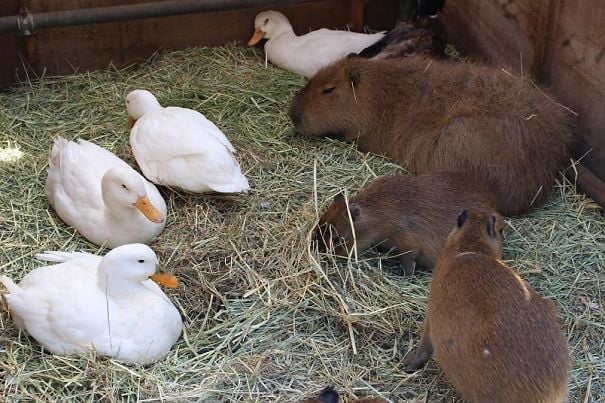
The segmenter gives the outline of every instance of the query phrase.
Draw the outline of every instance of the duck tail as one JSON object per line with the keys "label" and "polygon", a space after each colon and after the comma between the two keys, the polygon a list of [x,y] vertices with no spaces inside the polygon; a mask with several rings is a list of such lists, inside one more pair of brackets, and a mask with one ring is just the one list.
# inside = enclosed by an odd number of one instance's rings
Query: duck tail
{"label": "duck tail", "polygon": [[8,291],[8,293],[16,293],[20,291],[21,291],[21,289],[18,285],[13,282],[13,280],[8,277],[4,275],[0,275],[0,281]]}
{"label": "duck tail", "polygon": [[36,259],[49,262],[61,263],[78,258],[88,256],[91,254],[84,252],[73,252],[51,251],[46,251],[43,253],[37,254],[35,255]]}

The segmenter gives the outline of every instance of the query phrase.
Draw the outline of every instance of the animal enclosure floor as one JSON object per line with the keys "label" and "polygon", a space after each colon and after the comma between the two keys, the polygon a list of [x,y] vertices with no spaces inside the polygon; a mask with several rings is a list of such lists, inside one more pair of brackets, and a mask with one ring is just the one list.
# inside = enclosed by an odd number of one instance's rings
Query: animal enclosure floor
{"label": "animal enclosure floor", "polygon": [[[416,374],[404,374],[401,363],[408,350],[418,344],[431,276],[427,272],[404,278],[398,264],[369,253],[349,260],[318,254],[309,245],[310,232],[320,212],[338,191],[346,189],[349,196],[379,175],[403,169],[380,157],[359,153],[353,146],[330,140],[312,141],[294,137],[287,113],[290,100],[305,80],[271,66],[265,68],[261,51],[235,46],[192,49],[156,56],[140,67],[33,80],[0,95],[0,272],[18,280],[41,263],[32,257],[43,250],[81,250],[104,253],[62,222],[47,203],[43,189],[51,143],[56,136],[90,139],[135,165],[128,143],[124,95],[135,87],[151,90],[162,104],[199,109],[230,137],[253,190],[247,195],[194,195],[161,188],[169,209],[167,229],[151,244],[165,270],[178,275],[182,287],[166,292],[182,313],[186,331],[166,358],[145,368],[98,357],[59,357],[43,351],[35,341],[15,328],[5,308],[0,316],[0,400],[13,402],[40,399],[51,401],[152,401],[298,401],[331,383],[346,396],[380,395],[393,401],[456,401],[456,396],[433,360]],[[570,392],[571,402],[600,401],[605,394],[605,218],[595,203],[576,192],[561,176],[547,204],[525,216],[506,220],[504,257],[540,294],[554,301],[559,308],[573,356]]]}

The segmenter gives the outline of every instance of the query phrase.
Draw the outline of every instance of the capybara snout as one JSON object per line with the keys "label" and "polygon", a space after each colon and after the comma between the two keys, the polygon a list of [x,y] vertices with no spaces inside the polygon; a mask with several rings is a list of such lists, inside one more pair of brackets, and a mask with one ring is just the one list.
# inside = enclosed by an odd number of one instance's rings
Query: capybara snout
{"label": "capybara snout", "polygon": [[[351,122],[351,116],[359,112],[363,114],[363,109],[358,103],[355,86],[359,85],[359,75],[355,68],[343,68],[339,64],[326,67],[320,71],[326,70],[330,72],[324,75],[326,79],[313,80],[300,90],[293,100],[288,113],[299,135],[306,137],[326,137],[346,140],[344,134],[352,129],[358,120]],[[341,110],[348,110],[347,114],[343,114]],[[353,61],[359,58],[351,57]]]}
{"label": "capybara snout", "polygon": [[291,104],[289,109],[288,114],[291,120],[295,127],[299,127],[300,126],[302,122],[301,115],[302,115],[301,100],[302,96],[301,96],[296,95]]}
{"label": "capybara snout", "polygon": [[333,249],[336,254],[343,255],[347,253],[353,245],[353,225],[359,214],[359,207],[355,205],[351,205],[347,206],[343,193],[338,193],[334,198],[333,203],[327,211],[321,216],[313,234],[313,240],[317,243],[318,251],[323,252]]}

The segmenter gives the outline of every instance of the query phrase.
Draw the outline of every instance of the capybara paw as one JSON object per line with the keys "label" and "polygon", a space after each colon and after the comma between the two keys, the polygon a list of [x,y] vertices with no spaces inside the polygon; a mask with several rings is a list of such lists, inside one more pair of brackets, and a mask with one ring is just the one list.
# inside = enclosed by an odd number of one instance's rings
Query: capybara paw
{"label": "capybara paw", "polygon": [[405,277],[414,275],[415,271],[416,264],[415,261],[404,261],[406,262],[402,262],[402,266],[404,273]]}

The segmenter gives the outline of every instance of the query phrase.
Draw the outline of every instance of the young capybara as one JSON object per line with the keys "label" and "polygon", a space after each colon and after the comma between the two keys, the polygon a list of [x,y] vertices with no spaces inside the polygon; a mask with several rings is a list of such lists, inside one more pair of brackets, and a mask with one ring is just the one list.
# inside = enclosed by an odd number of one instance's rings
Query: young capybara
{"label": "young capybara", "polygon": [[290,115],[298,133],[307,137],[332,137],[356,142],[360,150],[384,155],[402,164],[415,174],[442,171],[466,172],[490,189],[496,197],[498,212],[507,215],[518,214],[545,200],[554,182],[557,173],[568,160],[570,144],[573,138],[570,115],[527,81],[513,76],[500,69],[446,60],[428,60],[421,56],[410,55],[402,60],[377,60],[349,57],[319,71],[295,97],[290,108]]}
{"label": "young capybara", "polygon": [[570,356],[566,338],[561,329],[553,303],[541,297],[510,268],[501,261],[500,217],[496,214],[469,214],[465,209],[458,218],[457,225],[450,235],[435,268],[428,303],[428,310],[419,347],[404,360],[404,369],[409,372],[418,369],[433,355],[449,381],[467,402],[560,402],[566,399]]}
{"label": "young capybara", "polygon": [[[316,397],[305,399],[300,403],[340,403],[340,397],[337,391],[331,386],[326,386]],[[375,397],[368,397],[364,398],[349,400],[349,402],[354,403],[384,403],[387,401],[383,399]]]}
{"label": "young capybara", "polygon": [[[332,243],[335,252],[342,255],[353,247],[353,230],[354,228],[357,251],[361,252],[373,246],[377,246],[384,250],[394,249],[399,253],[398,257],[406,274],[412,274],[416,265],[423,268],[432,269],[445,243],[451,228],[450,223],[454,222],[462,208],[466,206],[475,210],[488,213],[495,210],[495,202],[493,196],[482,186],[464,174],[452,172],[436,172],[412,177],[399,174],[393,174],[379,177],[349,200],[349,212],[342,194],[336,196],[334,202],[321,216],[314,235],[321,251],[329,250]],[[353,224],[352,229],[349,213]]]}

